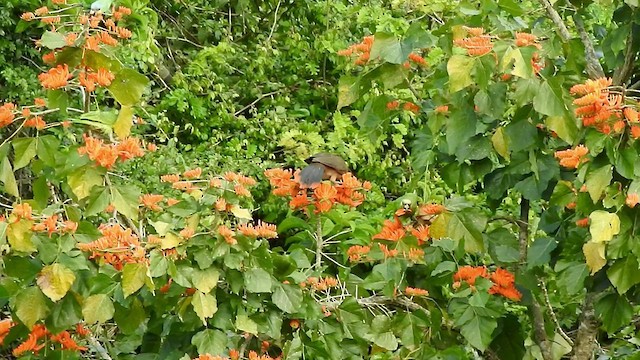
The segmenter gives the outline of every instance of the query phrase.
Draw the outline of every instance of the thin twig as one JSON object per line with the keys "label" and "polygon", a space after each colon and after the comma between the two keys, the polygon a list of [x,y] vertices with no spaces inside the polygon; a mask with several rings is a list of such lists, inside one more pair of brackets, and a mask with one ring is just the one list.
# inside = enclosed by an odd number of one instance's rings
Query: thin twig
{"label": "thin twig", "polygon": [[273,91],[262,95],[258,98],[249,104],[234,113],[234,117],[239,115],[249,108],[253,106],[260,101],[266,97],[277,94],[283,91],[282,88],[281,90]]}
{"label": "thin twig", "polygon": [[277,18],[279,9],[282,1],[280,0],[279,0],[275,10],[274,17],[274,22],[271,29],[270,33],[266,41],[269,43],[272,37],[275,30],[275,28],[277,24]]}
{"label": "thin twig", "polygon": [[558,331],[563,338],[572,346],[574,345],[573,340],[565,333],[560,324],[555,313],[551,304],[546,285],[543,279],[538,279],[544,295],[546,304],[549,311],[552,319],[556,325]]}

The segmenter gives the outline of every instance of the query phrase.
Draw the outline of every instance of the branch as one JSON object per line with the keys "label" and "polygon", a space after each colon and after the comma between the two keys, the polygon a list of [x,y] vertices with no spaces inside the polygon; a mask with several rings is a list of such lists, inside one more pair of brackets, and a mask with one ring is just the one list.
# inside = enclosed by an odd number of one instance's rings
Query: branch
{"label": "branch", "polygon": [[637,51],[634,47],[633,24],[629,31],[626,42],[624,62],[622,66],[617,68],[614,72],[613,79],[613,85],[621,85],[627,82],[632,75],[635,63],[634,61],[637,55]]}
{"label": "branch", "polygon": [[571,36],[567,28],[562,19],[549,0],[539,0],[547,12],[553,22],[556,26],[559,33],[563,40],[563,41],[567,41],[571,39]]}
{"label": "branch", "polygon": [[572,16],[582,42],[585,47],[586,70],[591,79],[600,78],[605,77],[604,71],[595,53],[595,50],[592,42],[586,30],[582,19],[577,12],[574,6],[574,13]]}
{"label": "branch", "polygon": [[570,360],[576,360],[591,359],[596,345],[596,337],[598,329],[598,322],[596,319],[593,303],[596,295],[592,291],[587,291],[583,305],[575,345],[573,346],[574,352]]}
{"label": "branch", "polygon": [[528,244],[529,230],[528,232],[529,220],[529,212],[530,206],[529,202],[530,201],[521,196],[520,213],[520,220],[516,221],[516,223],[519,227],[519,267],[525,266],[526,263]]}

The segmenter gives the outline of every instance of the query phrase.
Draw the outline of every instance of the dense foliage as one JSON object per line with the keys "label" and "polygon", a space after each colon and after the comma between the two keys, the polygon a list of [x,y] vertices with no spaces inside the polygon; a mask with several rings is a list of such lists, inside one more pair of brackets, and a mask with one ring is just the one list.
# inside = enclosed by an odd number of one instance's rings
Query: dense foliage
{"label": "dense foliage", "polygon": [[[14,1],[0,6],[0,70],[4,85],[0,91],[0,224],[2,270],[0,274],[0,339],[4,358],[193,359],[552,359],[633,358],[638,354],[637,328],[640,257],[635,231],[640,200],[638,86],[638,4],[634,0],[605,2],[421,1],[232,1],[52,0],[45,3]],[[299,179],[304,159],[320,150],[342,155],[353,171],[309,186]]]}

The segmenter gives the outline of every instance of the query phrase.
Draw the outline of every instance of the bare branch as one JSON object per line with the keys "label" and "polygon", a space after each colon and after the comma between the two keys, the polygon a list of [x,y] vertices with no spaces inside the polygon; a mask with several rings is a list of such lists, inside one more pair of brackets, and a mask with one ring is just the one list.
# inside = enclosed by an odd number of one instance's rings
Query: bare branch
{"label": "bare branch", "polygon": [[560,35],[565,42],[571,39],[571,36],[564,22],[549,0],[539,0],[547,12],[549,16],[553,22],[555,24]]}
{"label": "bare branch", "polygon": [[592,79],[604,77],[605,76],[604,71],[595,53],[595,50],[592,42],[586,30],[583,22],[581,16],[575,11],[572,17],[576,26],[582,42],[585,47],[585,51],[586,69],[588,74]]}

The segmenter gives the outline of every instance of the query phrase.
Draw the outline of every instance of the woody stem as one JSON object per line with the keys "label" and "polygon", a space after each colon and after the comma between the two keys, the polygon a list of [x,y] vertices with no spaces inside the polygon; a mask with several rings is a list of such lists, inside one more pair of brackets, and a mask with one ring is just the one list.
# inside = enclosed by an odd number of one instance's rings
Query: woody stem
{"label": "woody stem", "polygon": [[321,265],[322,255],[322,251],[324,244],[322,236],[322,225],[321,218],[322,217],[318,216],[317,221],[316,240],[316,255],[315,266],[316,270],[320,269]]}

